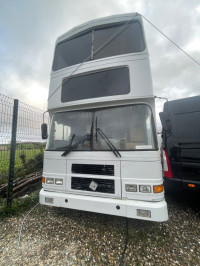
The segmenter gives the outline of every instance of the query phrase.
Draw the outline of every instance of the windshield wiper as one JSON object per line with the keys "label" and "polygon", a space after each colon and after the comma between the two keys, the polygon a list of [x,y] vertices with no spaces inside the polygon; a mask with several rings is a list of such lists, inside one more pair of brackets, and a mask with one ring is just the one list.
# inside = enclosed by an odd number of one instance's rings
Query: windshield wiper
{"label": "windshield wiper", "polygon": [[75,136],[75,134],[73,134],[71,138],[69,146],[71,147],[72,145],[73,140]]}
{"label": "windshield wiper", "polygon": [[117,157],[121,157],[121,155],[117,149],[116,148],[107,137],[100,128],[97,128],[97,131],[105,141],[106,143],[115,155]]}
{"label": "windshield wiper", "polygon": [[[72,145],[60,156],[65,156],[67,155],[79,145],[82,143],[83,143],[87,140],[90,139],[90,135],[92,134],[87,133],[87,134],[82,137],[82,138],[73,145]],[[75,134],[71,137],[74,138]],[[72,144],[73,139],[71,142]]]}

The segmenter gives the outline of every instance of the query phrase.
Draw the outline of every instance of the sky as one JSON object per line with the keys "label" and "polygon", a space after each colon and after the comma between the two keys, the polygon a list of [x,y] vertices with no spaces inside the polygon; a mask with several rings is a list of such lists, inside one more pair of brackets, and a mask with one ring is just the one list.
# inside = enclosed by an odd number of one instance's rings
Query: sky
{"label": "sky", "polygon": [[[0,93],[10,97],[19,99],[21,101],[46,111],[47,104],[48,90],[53,57],[54,48],[57,37],[74,27],[90,20],[116,14],[138,12],[144,16],[182,48],[200,63],[200,0],[170,0],[166,1],[160,0],[54,0],[0,0]],[[144,20],[145,31],[150,58],[154,92],[155,96],[166,97],[171,100],[193,96],[200,95],[200,66],[191,60]],[[157,100],[157,113],[162,110],[164,100]]]}

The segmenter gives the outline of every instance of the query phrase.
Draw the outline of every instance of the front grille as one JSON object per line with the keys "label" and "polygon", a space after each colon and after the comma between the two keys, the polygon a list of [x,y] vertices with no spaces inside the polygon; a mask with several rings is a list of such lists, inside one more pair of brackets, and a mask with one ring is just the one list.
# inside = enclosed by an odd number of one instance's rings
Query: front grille
{"label": "front grille", "polygon": [[[114,180],[106,179],[87,178],[72,177],[71,182],[71,189],[86,191],[96,192],[113,194],[115,193]],[[97,183],[97,187],[95,191],[94,191],[91,189],[89,187],[92,181],[95,181],[93,182]]]}
{"label": "front grille", "polygon": [[103,165],[85,164],[72,164],[72,173],[84,174],[99,175],[114,176],[114,165]]}

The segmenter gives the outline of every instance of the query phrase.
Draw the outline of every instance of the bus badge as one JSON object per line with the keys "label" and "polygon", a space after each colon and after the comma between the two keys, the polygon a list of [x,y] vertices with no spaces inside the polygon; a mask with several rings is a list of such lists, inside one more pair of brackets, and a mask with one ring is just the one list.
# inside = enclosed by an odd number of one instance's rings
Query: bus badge
{"label": "bus badge", "polygon": [[96,191],[98,184],[96,182],[92,181],[89,186],[90,189],[94,191]]}

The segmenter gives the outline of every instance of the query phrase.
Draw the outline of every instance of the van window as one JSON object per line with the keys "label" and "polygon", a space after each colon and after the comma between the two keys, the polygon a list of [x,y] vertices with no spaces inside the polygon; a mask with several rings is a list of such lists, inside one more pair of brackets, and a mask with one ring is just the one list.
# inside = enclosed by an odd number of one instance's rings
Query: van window
{"label": "van window", "polygon": [[177,137],[181,139],[200,139],[200,112],[193,112],[189,113],[175,114],[175,121],[177,133]]}

